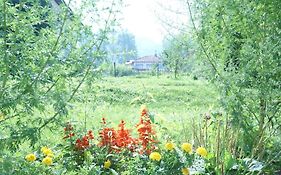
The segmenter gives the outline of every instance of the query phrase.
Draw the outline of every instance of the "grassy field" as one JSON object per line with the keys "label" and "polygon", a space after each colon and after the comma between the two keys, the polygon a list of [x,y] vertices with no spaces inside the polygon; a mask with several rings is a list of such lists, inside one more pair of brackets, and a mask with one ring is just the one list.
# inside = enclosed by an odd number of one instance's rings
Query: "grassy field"
{"label": "grassy field", "polygon": [[139,119],[139,109],[142,104],[146,104],[151,112],[155,117],[155,121],[168,129],[171,136],[177,140],[186,137],[182,134],[183,130],[190,127],[192,119],[196,119],[209,110],[218,106],[218,94],[213,86],[205,80],[194,80],[190,77],[182,77],[178,79],[173,79],[166,75],[163,75],[159,77],[155,76],[138,75],[140,76],[124,77],[106,77],[99,80],[89,90],[88,94],[80,94],[82,99],[87,103],[75,103],[68,117],[69,121],[76,121],[84,127],[89,128],[98,129],[100,120],[103,117],[112,122],[112,126],[115,128],[121,119],[125,120],[130,127],[135,126]]}

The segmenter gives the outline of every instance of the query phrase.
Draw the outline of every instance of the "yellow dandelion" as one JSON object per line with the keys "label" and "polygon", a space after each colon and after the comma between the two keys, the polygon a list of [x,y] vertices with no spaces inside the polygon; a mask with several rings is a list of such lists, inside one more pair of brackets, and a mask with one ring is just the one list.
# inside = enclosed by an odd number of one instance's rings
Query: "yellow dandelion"
{"label": "yellow dandelion", "polygon": [[[47,147],[42,147],[41,150],[43,153],[43,154],[47,156],[52,155],[53,155],[53,154],[52,150]],[[49,156],[51,157],[53,156]]]}
{"label": "yellow dandelion", "polygon": [[188,153],[192,153],[192,145],[189,143],[183,143],[181,147],[182,149],[183,150]]}
{"label": "yellow dandelion", "polygon": [[203,157],[206,157],[208,153],[207,154],[207,150],[203,147],[198,147],[196,151],[197,154]]}
{"label": "yellow dandelion", "polygon": [[35,154],[30,154],[26,155],[25,159],[30,162],[32,162],[36,160],[36,158]]}
{"label": "yellow dandelion", "polygon": [[152,152],[149,157],[152,161],[153,160],[160,161],[161,159],[161,154],[157,152]]}
{"label": "yellow dandelion", "polygon": [[188,168],[185,167],[181,169],[182,174],[185,175],[189,175],[190,173]]}
{"label": "yellow dandelion", "polygon": [[111,162],[112,161],[108,160],[104,162],[104,168],[108,169],[109,167],[110,169],[111,163]]}
{"label": "yellow dandelion", "polygon": [[48,166],[50,166],[53,162],[51,157],[45,157],[42,161],[42,163]]}
{"label": "yellow dandelion", "polygon": [[165,144],[165,149],[169,151],[173,150],[175,147],[175,145],[173,143],[169,142]]}

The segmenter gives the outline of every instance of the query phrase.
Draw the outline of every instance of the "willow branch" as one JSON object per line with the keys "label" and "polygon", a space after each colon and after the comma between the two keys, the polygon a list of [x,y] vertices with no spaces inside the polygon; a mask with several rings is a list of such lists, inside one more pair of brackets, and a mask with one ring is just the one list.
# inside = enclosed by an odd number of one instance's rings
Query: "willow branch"
{"label": "willow branch", "polygon": [[[84,82],[86,78],[90,72],[91,69],[97,57],[95,57],[95,58],[87,68],[85,72],[83,77],[79,83],[73,91],[68,100],[66,101],[69,102],[72,100],[79,89]],[[101,39],[96,49],[98,51],[99,51],[101,46],[104,41],[105,37],[105,33],[107,32],[108,26],[112,13],[112,11],[114,3],[111,4],[113,5],[111,6],[109,15],[106,21],[106,23],[104,29],[102,33]],[[55,120],[58,115],[59,117],[59,113],[60,115],[61,110],[58,111],[38,128],[40,130],[42,129],[54,120]],[[88,51],[93,48],[92,47],[92,46],[85,50]],[[84,52],[80,57],[81,57],[88,52]],[[112,1],[114,2],[114,0]]]}
{"label": "willow branch", "polygon": [[186,2],[188,6],[188,9],[191,21],[197,37],[198,37],[199,42],[200,46],[208,61],[211,65],[214,71],[220,76],[221,76],[215,65],[215,62],[214,64],[211,58],[207,52],[207,51],[202,43],[199,39],[200,39],[199,33],[196,27],[193,17],[191,10],[191,6],[188,0]]}

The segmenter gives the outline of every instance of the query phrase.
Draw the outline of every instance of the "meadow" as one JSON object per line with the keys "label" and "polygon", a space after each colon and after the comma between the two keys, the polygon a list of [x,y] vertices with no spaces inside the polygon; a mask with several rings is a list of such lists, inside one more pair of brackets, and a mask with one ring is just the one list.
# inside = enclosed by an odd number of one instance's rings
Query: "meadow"
{"label": "meadow", "polygon": [[[191,77],[187,76],[182,76],[177,79],[172,78],[169,74],[158,76],[153,76],[142,74],[136,76],[116,77],[106,77],[96,80],[90,88],[84,93],[79,94],[77,98],[82,99],[83,103],[77,101],[73,103],[68,115],[64,119],[86,129],[92,129],[97,130],[100,126],[100,122],[103,117],[112,123],[113,126],[118,124],[120,120],[125,120],[130,128],[135,126],[139,119],[140,105],[146,105],[157,123],[161,124],[161,126],[169,130],[169,135],[176,141],[188,140],[191,141],[192,136],[184,133],[191,133],[192,123],[203,120],[203,114],[219,109],[219,96],[215,87],[206,80],[195,80]],[[61,141],[59,135],[50,133],[39,142],[43,143],[55,142]],[[46,116],[50,112],[46,111]]]}

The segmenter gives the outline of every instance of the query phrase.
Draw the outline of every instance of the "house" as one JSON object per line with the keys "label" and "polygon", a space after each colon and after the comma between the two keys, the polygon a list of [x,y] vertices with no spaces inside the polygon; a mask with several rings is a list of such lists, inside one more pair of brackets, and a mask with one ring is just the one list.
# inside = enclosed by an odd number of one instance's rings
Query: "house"
{"label": "house", "polygon": [[156,55],[149,55],[151,56],[147,56],[141,57],[131,62],[132,68],[137,71],[148,71],[154,69],[152,68],[157,68],[159,70],[163,70],[163,63],[161,59],[161,58]]}

